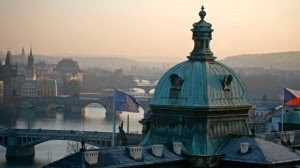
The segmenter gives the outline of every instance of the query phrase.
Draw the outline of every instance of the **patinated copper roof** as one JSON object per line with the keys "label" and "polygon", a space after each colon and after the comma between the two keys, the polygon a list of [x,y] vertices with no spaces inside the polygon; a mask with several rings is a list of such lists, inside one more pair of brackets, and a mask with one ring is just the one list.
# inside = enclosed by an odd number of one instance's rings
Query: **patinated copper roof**
{"label": "patinated copper roof", "polygon": [[[267,165],[280,164],[292,162],[300,162],[300,156],[296,153],[291,151],[287,148],[281,145],[261,139],[248,136],[231,135],[227,138],[219,148],[219,149],[216,153],[223,154],[223,160],[230,161],[248,163],[262,164]],[[248,152],[242,154],[240,151],[240,144],[244,142],[249,143],[249,148]]]}
{"label": "patinated copper roof", "polygon": [[[224,108],[245,107],[249,108],[249,104],[246,97],[245,89],[241,81],[234,71],[225,65],[216,61],[185,61],[175,66],[165,73],[159,81],[155,91],[151,105],[153,107],[164,107],[187,108]],[[169,96],[171,87],[170,75],[177,74],[183,81],[180,89],[178,98],[174,99]],[[226,74],[232,76],[232,82],[228,85],[227,90],[225,90],[222,82]]]}
{"label": "patinated copper roof", "polygon": [[193,24],[192,33],[193,31],[194,48],[187,61],[180,63],[172,68],[164,74],[157,85],[151,105],[152,108],[168,108],[172,107],[177,108],[210,109],[220,109],[249,108],[250,106],[246,98],[245,88],[237,75],[232,69],[214,59],[216,58],[210,50],[210,42],[212,38],[211,32],[213,32],[212,25],[204,20],[206,13],[203,6],[199,14],[201,20]]}

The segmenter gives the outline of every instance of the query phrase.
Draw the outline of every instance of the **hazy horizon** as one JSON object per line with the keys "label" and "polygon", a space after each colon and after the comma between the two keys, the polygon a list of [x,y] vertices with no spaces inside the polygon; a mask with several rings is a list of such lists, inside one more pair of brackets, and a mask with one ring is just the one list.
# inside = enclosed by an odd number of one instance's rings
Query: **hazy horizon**
{"label": "hazy horizon", "polygon": [[194,0],[186,1],[175,0],[171,2],[166,0],[154,1],[141,0],[137,1],[131,0],[118,1],[114,0],[45,0],[41,1],[35,0],[0,0],[0,21],[1,25],[0,36],[0,51],[12,50],[13,53],[20,53],[22,46],[29,50],[31,43],[36,54],[49,55],[56,55],[60,56],[73,54],[80,55],[119,56],[126,58],[157,61],[168,61],[175,62],[186,59],[193,47],[191,27],[193,23],[199,21],[198,13],[203,2],[207,12],[206,21],[211,23],[214,30],[211,45],[212,50],[219,59],[234,55],[294,51],[300,50],[300,14],[300,0],[292,0],[283,1],[275,0],[268,0],[262,1],[258,0],[246,1],[233,0],[219,1],[215,0],[205,1]]}

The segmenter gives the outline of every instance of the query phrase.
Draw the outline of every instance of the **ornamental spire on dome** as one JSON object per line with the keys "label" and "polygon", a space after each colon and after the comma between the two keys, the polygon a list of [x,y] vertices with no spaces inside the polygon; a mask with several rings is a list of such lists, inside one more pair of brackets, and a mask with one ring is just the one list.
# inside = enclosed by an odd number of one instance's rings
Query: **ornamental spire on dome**
{"label": "ornamental spire on dome", "polygon": [[200,10],[199,15],[202,21],[203,20],[204,20],[205,15],[206,17],[206,12],[204,10],[204,6],[202,4],[201,11]]}
{"label": "ornamental spire on dome", "polygon": [[193,50],[188,57],[189,60],[200,61],[210,60],[214,60],[216,59],[210,49],[210,42],[212,38],[212,31],[213,33],[212,25],[204,20],[206,13],[204,10],[204,6],[202,6],[199,15],[201,19],[200,21],[193,24],[193,30],[192,28],[194,44],[194,48]]}

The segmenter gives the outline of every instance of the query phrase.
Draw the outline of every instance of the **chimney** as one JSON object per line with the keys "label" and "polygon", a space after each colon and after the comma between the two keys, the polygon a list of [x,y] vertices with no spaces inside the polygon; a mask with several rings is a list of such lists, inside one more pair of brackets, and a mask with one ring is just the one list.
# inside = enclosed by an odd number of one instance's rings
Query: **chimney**
{"label": "chimney", "polygon": [[177,153],[175,154],[180,155],[181,154],[182,144],[181,142],[173,142],[173,147],[174,153]]}
{"label": "chimney", "polygon": [[85,161],[90,164],[94,164],[98,163],[98,151],[85,151],[84,153],[85,157]]}
{"label": "chimney", "polygon": [[288,140],[290,143],[294,143],[295,139],[295,132],[294,131],[290,131],[289,133],[288,131]]}
{"label": "chimney", "polygon": [[141,160],[142,158],[142,147],[138,146],[136,147],[130,147],[130,156],[135,160]]}
{"label": "chimney", "polygon": [[286,133],[282,133],[281,136],[281,138],[282,142],[287,143],[288,141],[288,137]]}
{"label": "chimney", "polygon": [[242,149],[240,149],[242,154],[244,154],[248,152],[250,144],[247,142],[243,142],[240,144],[240,148]]}
{"label": "chimney", "polygon": [[152,154],[157,157],[161,157],[162,155],[162,147],[164,147],[160,144],[156,144],[158,145],[154,145],[150,146],[152,147]]}
{"label": "chimney", "polygon": [[281,145],[281,139],[275,139],[275,142],[280,145]]}

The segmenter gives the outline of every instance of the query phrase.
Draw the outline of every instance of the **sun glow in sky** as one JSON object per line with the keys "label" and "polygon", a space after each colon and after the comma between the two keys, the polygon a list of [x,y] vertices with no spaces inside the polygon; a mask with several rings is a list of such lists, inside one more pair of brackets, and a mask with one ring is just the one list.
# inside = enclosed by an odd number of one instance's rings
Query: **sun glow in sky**
{"label": "sun glow in sky", "polygon": [[9,48],[14,53],[20,52],[23,46],[28,49],[32,43],[35,53],[51,55],[78,54],[86,54],[106,56],[120,56],[142,60],[163,61],[176,61],[185,59],[192,50],[193,46],[191,27],[193,23],[199,20],[198,13],[203,2],[207,11],[206,21],[212,23],[214,31],[211,46],[212,50],[219,59],[229,56],[247,53],[258,53],[300,50],[300,0],[208,0],[204,1],[196,0],[0,0],[0,50],[5,51]]}

